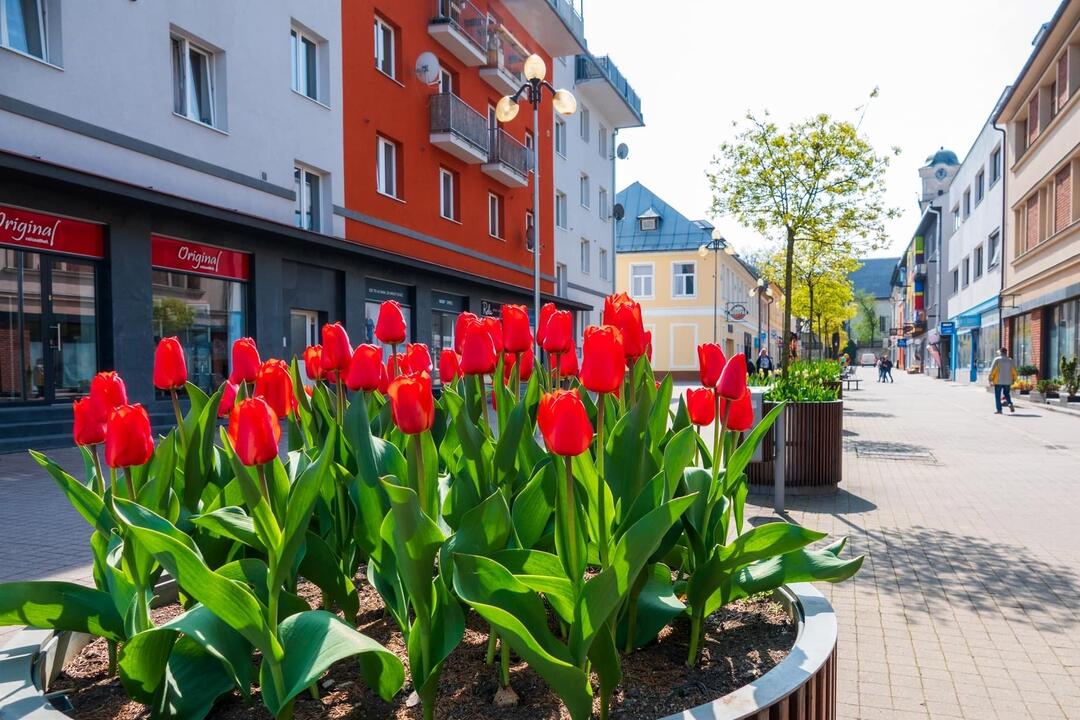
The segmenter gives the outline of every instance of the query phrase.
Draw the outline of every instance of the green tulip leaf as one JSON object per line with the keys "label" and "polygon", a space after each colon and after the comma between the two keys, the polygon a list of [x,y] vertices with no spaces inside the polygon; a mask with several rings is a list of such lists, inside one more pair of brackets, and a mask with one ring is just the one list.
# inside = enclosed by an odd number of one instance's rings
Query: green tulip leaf
{"label": "green tulip leaf", "polygon": [[537,550],[509,549],[493,553],[490,557],[512,573],[517,580],[534,591],[543,594],[556,614],[567,624],[573,621],[577,600],[572,583],[566,576],[560,559],[555,555]]}
{"label": "green tulip leaf", "polygon": [[359,602],[355,584],[341,569],[339,558],[325,541],[313,532],[307,531],[304,557],[299,567],[300,574],[320,588],[329,600],[337,605],[348,621],[353,622],[359,611]]}
{"label": "green tulip leaf", "polygon": [[52,581],[27,581],[0,584],[0,625],[28,625],[32,627],[86,633],[116,642],[122,642],[127,638],[124,622],[109,593],[66,582]]}
{"label": "green tulip leaf", "polygon": [[253,519],[242,508],[233,506],[226,506],[203,515],[192,516],[190,519],[193,524],[217,536],[234,540],[263,553],[267,551],[256,531]]}
{"label": "green tulip leaf", "polygon": [[[642,647],[654,641],[661,630],[675,619],[686,612],[686,607],[676,596],[670,568],[662,563],[657,563],[645,571],[650,573],[637,599],[634,648]],[[619,624],[617,636],[618,647],[625,647],[626,634],[629,630],[628,624],[625,620]]]}
{"label": "green tulip leaf", "polygon": [[522,548],[534,548],[548,532],[555,507],[555,499],[557,476],[555,467],[550,458],[546,458],[545,462],[536,469],[532,477],[521,490],[514,500],[512,513],[514,530],[517,542]]}
{"label": "green tulip leaf", "polygon": [[48,457],[37,451],[29,450],[31,457],[53,478],[72,506],[87,522],[99,532],[107,536],[115,526],[115,522],[111,517],[108,510],[101,497],[88,487],[74,478]]}
{"label": "green tulip leaf", "polygon": [[382,529],[383,536],[392,551],[402,583],[417,615],[423,615],[430,618],[433,612],[434,596],[433,576],[435,569],[435,558],[446,537],[435,523],[422,511],[416,494],[412,489],[395,485],[385,480],[382,484],[391,501],[391,512]]}

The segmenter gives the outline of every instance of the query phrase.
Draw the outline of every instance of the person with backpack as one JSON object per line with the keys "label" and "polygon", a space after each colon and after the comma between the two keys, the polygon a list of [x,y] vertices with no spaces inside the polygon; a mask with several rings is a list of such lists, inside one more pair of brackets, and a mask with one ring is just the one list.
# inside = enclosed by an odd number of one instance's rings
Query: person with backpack
{"label": "person with backpack", "polygon": [[995,414],[1002,414],[1002,404],[1008,405],[1010,412],[1015,412],[1015,408],[1011,398],[1011,384],[1018,378],[1018,372],[1014,362],[1005,347],[1000,347],[998,355],[991,364],[989,375],[989,381],[994,387],[995,403],[996,409]]}

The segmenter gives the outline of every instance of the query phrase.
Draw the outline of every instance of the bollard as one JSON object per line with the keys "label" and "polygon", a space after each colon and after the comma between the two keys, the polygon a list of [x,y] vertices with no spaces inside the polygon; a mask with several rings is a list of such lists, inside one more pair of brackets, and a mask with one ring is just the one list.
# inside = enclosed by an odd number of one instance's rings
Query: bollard
{"label": "bollard", "polygon": [[786,432],[786,413],[782,411],[773,424],[774,442],[774,511],[781,516],[785,511],[786,450],[787,443]]}

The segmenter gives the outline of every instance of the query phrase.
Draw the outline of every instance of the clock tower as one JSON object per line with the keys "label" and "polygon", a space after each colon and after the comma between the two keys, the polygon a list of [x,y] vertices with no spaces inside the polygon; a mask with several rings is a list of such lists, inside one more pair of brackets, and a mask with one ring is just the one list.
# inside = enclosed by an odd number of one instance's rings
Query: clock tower
{"label": "clock tower", "polygon": [[955,153],[942,148],[927,158],[927,162],[919,171],[922,182],[922,190],[919,203],[921,211],[925,211],[928,206],[936,202],[939,197],[943,197],[948,190],[953,178],[959,169],[960,163]]}

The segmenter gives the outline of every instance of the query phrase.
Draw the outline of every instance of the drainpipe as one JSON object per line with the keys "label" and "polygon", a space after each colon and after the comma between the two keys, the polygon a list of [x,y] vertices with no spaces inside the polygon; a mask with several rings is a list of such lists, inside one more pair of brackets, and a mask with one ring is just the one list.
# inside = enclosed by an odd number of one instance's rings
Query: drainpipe
{"label": "drainpipe", "polygon": [[1004,346],[1003,291],[1005,287],[1005,247],[1008,239],[1006,232],[1007,204],[1007,168],[1006,164],[1007,152],[1007,134],[1005,128],[993,123],[992,128],[1001,134],[1002,164],[1000,181],[1002,185],[1002,204],[1001,217],[999,269],[1000,279],[998,300],[999,326],[998,347]]}
{"label": "drainpipe", "polygon": [[[616,171],[618,139],[619,129],[614,127],[611,136],[611,141],[609,146],[610,154],[610,163],[611,187],[609,193],[609,204],[613,207],[617,198],[616,177]],[[611,245],[611,251],[609,263],[610,283],[609,294],[615,294],[615,276],[617,265],[616,252],[616,223],[612,220],[610,237]]]}
{"label": "drainpipe", "polygon": [[[941,211],[931,202],[927,208],[927,212],[933,213],[936,217],[936,246],[937,260],[933,261],[936,266],[935,277],[935,285],[936,289],[935,300],[935,306],[937,309],[936,317],[940,328],[942,314],[941,309],[941,297],[940,274],[942,251],[942,233],[941,226],[943,217]],[[948,373],[950,380],[952,377],[952,372],[953,354],[950,347],[950,353]],[[929,258],[924,258],[927,265],[931,262]],[[940,329],[939,331],[939,344],[941,340]],[[927,313],[927,320],[929,320],[929,313]],[[929,343],[926,350],[929,351]],[[941,369],[939,367],[939,379]],[[929,333],[929,322],[927,332]]]}

